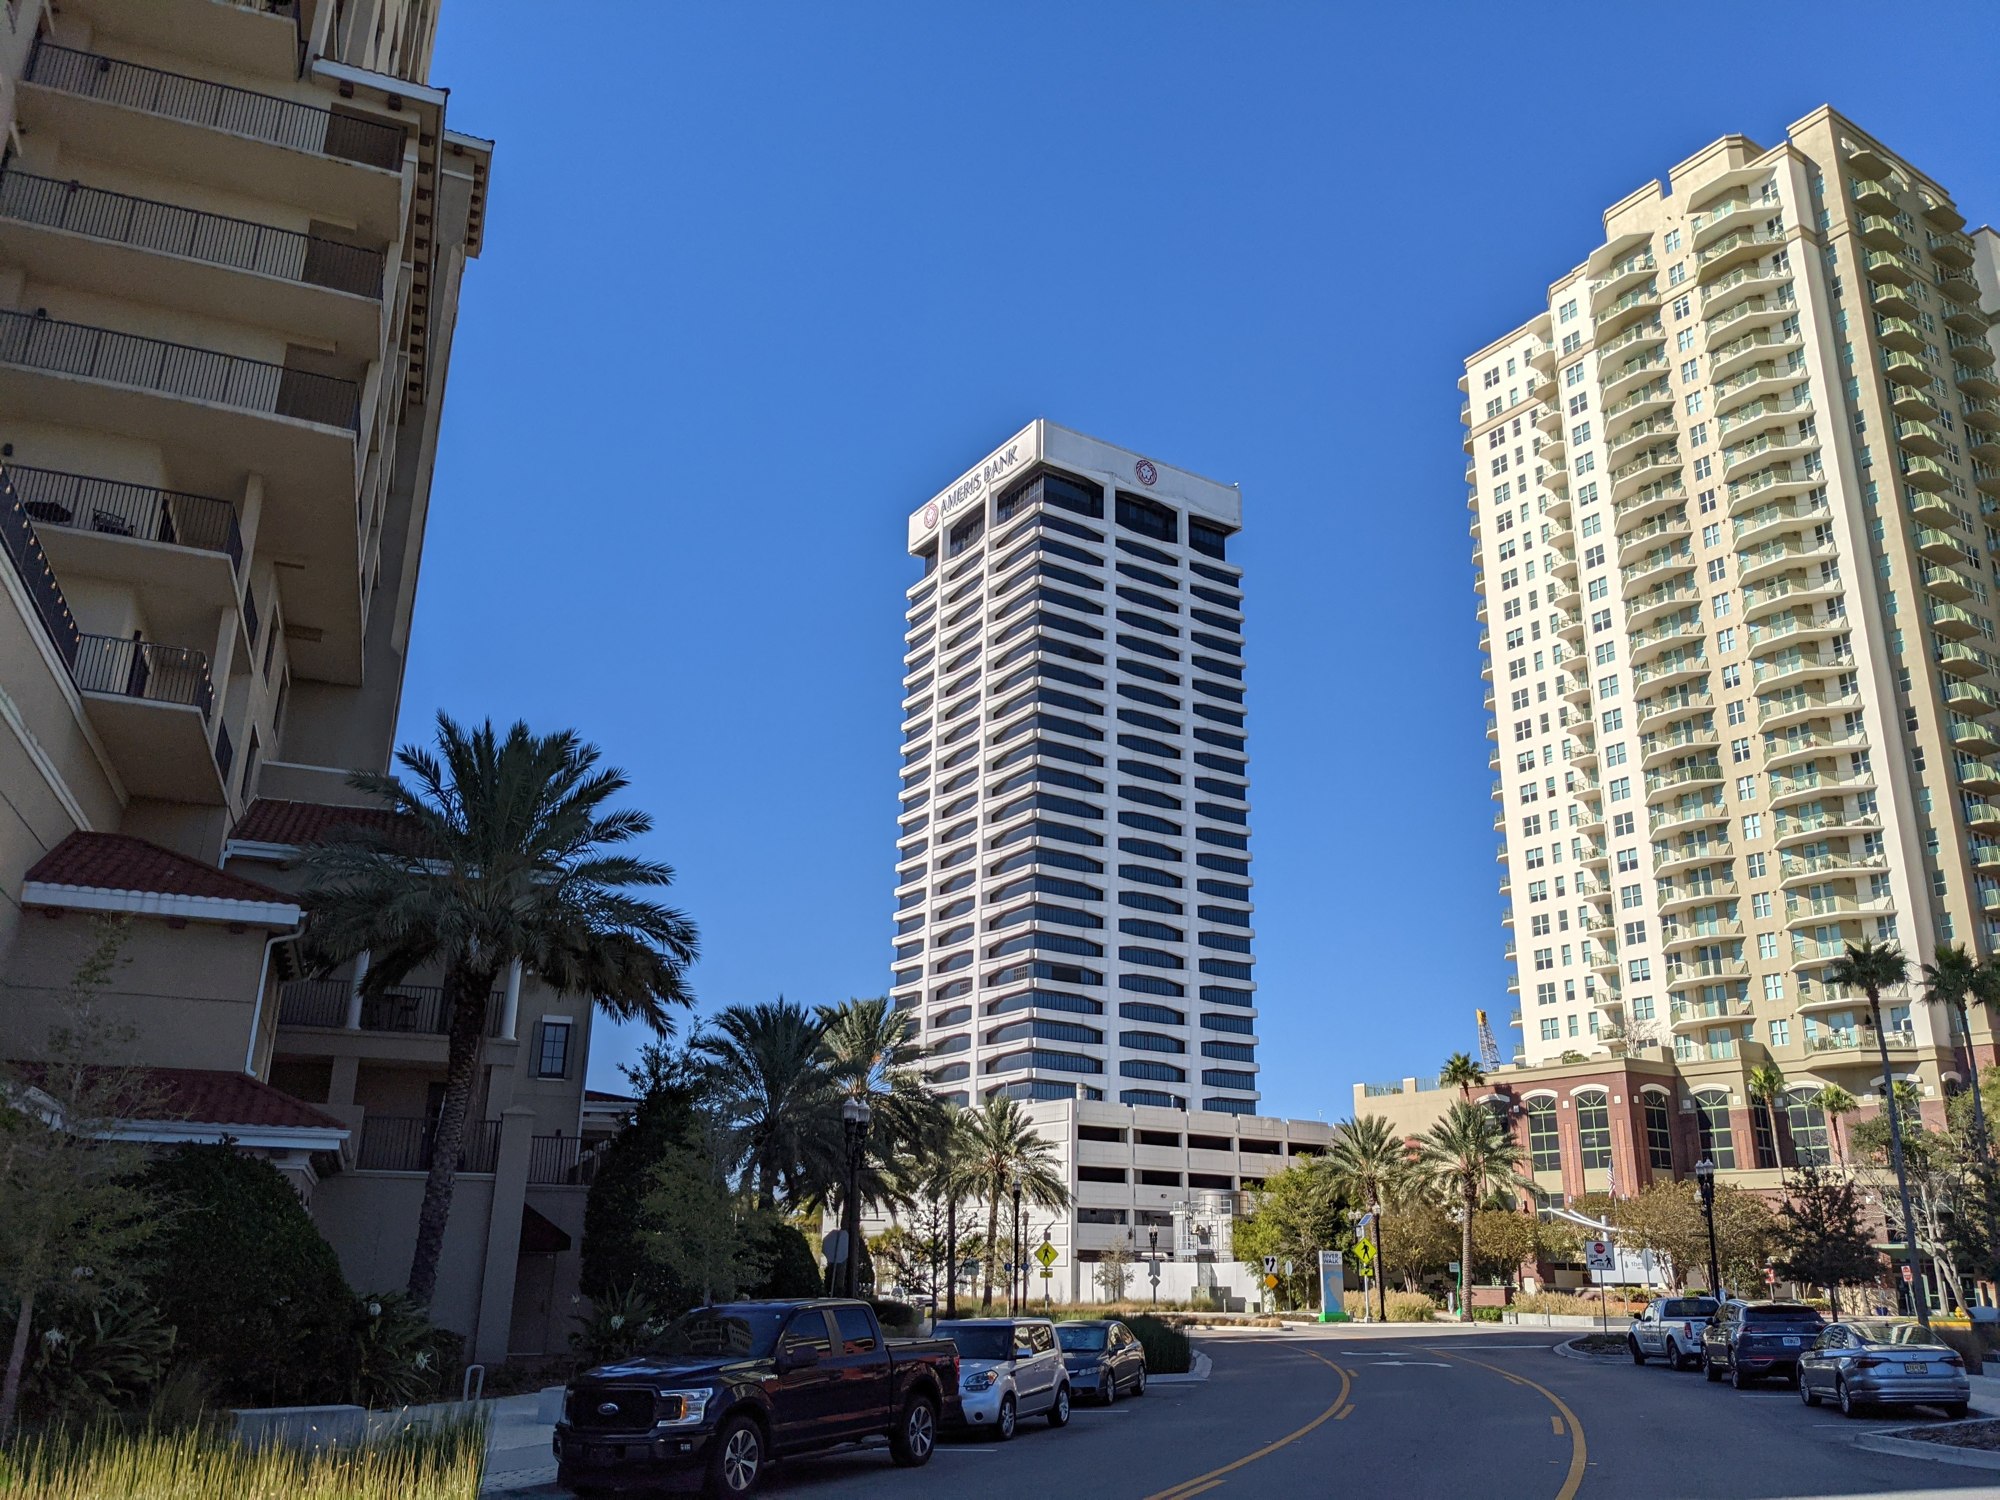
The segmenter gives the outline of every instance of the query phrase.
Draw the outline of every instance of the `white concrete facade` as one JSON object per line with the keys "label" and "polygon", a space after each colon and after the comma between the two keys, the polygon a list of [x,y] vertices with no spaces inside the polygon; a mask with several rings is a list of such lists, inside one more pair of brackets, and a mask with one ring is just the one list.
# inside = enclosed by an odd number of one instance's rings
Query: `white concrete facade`
{"label": "white concrete facade", "polygon": [[1257,1094],[1240,571],[1226,556],[1242,516],[1238,490],[1036,420],[910,516],[907,549],[924,563],[924,578],[908,590],[894,1003],[920,1013],[929,1084],[959,1104],[995,1096],[1095,1100],[1180,1110],[1251,1113]]}

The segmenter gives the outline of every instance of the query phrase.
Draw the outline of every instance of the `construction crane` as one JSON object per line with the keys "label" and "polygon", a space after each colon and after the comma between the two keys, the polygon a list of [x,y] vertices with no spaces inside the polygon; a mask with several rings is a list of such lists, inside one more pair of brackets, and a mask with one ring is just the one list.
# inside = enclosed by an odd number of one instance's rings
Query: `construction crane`
{"label": "construction crane", "polygon": [[1488,1022],[1487,1012],[1483,1009],[1476,1009],[1475,1013],[1477,1026],[1478,1044],[1482,1068],[1488,1071],[1497,1070],[1501,1064],[1501,1054],[1497,1042]]}

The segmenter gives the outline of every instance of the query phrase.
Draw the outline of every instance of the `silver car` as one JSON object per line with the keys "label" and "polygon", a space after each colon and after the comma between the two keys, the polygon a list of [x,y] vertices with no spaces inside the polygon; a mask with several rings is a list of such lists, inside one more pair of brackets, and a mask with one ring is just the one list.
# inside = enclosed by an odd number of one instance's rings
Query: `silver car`
{"label": "silver car", "polygon": [[1032,1416],[1044,1415],[1051,1427],[1065,1427],[1071,1415],[1072,1386],[1051,1321],[1041,1318],[997,1318],[938,1322],[933,1334],[951,1340],[959,1352],[958,1424],[975,1431],[986,1431],[1002,1441],[1013,1437],[1020,1421]]}
{"label": "silver car", "polygon": [[1971,1390],[1962,1358],[1947,1346],[1930,1340],[1915,1322],[1869,1319],[1834,1323],[1825,1328],[1799,1361],[1799,1391],[1804,1404],[1815,1407],[1823,1398],[1835,1401],[1845,1415],[1856,1416],[1876,1406],[1933,1405],[1954,1419],[1966,1416]]}

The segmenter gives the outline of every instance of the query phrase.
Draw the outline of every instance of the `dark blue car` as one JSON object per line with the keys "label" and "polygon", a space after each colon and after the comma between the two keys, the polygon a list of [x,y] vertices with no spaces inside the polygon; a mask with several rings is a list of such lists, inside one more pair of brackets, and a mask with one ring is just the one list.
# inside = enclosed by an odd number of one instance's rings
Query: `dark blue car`
{"label": "dark blue car", "polygon": [[1055,1329],[1072,1387],[1079,1399],[1091,1397],[1104,1404],[1113,1403],[1120,1395],[1143,1395],[1148,1372],[1142,1344],[1126,1325],[1116,1319],[1057,1323]]}

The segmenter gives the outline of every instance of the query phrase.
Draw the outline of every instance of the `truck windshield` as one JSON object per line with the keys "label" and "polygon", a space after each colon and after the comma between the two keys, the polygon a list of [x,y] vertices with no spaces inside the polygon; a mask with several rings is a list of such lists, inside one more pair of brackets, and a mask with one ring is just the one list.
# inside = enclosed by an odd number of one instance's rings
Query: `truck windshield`
{"label": "truck windshield", "polygon": [[1717,1305],[1710,1299],[1697,1298],[1669,1299],[1663,1306],[1662,1315],[1667,1318],[1704,1318],[1713,1316]]}
{"label": "truck windshield", "polygon": [[1003,1361],[1013,1358],[1013,1330],[1007,1325],[975,1324],[943,1324],[936,1329],[937,1333],[951,1340],[962,1358],[976,1360]]}
{"label": "truck windshield", "polygon": [[695,1308],[672,1323],[648,1347],[657,1355],[738,1358],[762,1358],[772,1354],[785,1313],[778,1308]]}

